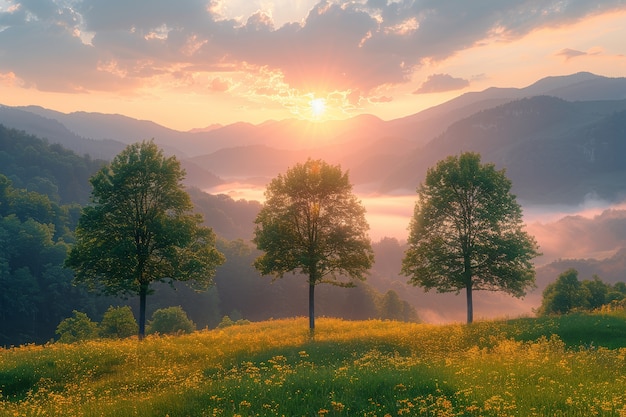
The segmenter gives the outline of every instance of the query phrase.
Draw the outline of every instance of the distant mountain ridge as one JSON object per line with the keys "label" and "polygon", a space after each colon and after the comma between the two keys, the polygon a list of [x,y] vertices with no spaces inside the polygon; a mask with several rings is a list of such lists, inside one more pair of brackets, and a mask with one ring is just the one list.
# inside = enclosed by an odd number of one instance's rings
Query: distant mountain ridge
{"label": "distant mountain ridge", "polygon": [[421,148],[414,150],[383,183],[383,190],[412,189],[423,180],[427,168],[447,156],[464,151],[475,151],[481,154],[484,162],[493,162],[499,168],[505,168],[513,183],[514,190],[521,199],[538,203],[558,203],[577,204],[590,194],[610,200],[620,200],[626,196],[626,101],[570,102],[547,96],[536,96],[515,101],[476,113],[451,125],[444,133]]}
{"label": "distant mountain ridge", "polygon": [[[113,156],[128,143],[151,138],[168,153],[178,155],[194,174],[194,185],[206,188],[232,178],[254,178],[258,181],[267,180],[307,157],[322,158],[349,170],[352,183],[383,192],[413,192],[428,168],[444,157],[466,150],[481,152],[484,160],[506,168],[520,197],[528,201],[549,202],[572,202],[592,192],[616,199],[626,194],[626,186],[618,184],[618,179],[626,177],[624,164],[609,158],[620,154],[624,140],[620,133],[626,100],[626,78],[608,78],[584,72],[565,76],[544,78],[525,88],[490,88],[480,92],[467,93],[445,103],[406,117],[388,121],[369,115],[322,123],[291,119],[267,122],[255,125],[244,122],[184,132],[169,129],[150,121],[133,119],[126,116],[79,112],[66,114],[34,106],[15,108],[0,106],[0,123],[44,137],[54,143],[60,143],[77,152]],[[591,156],[596,159],[595,165],[585,160]]]}

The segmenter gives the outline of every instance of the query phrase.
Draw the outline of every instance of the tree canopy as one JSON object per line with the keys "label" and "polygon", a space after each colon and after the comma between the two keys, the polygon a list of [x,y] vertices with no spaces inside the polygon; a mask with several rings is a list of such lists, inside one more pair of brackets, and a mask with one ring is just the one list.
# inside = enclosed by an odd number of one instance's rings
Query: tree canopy
{"label": "tree canopy", "polygon": [[476,290],[501,291],[517,297],[524,296],[526,290],[534,285],[535,272],[531,260],[539,254],[536,241],[523,230],[522,210],[511,190],[512,184],[503,171],[496,170],[493,164],[481,164],[480,155],[470,152],[447,158],[428,170],[424,183],[417,188],[418,197],[413,217],[410,223],[408,245],[402,265],[402,273],[411,278],[410,282],[427,290],[435,289],[439,292],[459,292],[465,288],[467,301],[467,322],[473,322],[472,292]]}
{"label": "tree canopy", "polygon": [[626,284],[623,282],[618,282],[614,284],[606,283],[601,280],[599,276],[593,275],[591,280],[578,281],[578,270],[570,268],[558,276],[556,281],[547,285],[543,292],[542,303],[536,313],[540,316],[566,314],[575,311],[580,311],[600,309],[608,304],[623,304],[626,297]]}
{"label": "tree canopy", "polygon": [[264,253],[255,260],[255,267],[263,274],[271,274],[280,278],[287,272],[299,272],[308,276],[309,292],[309,318],[310,330],[315,329],[314,290],[317,284],[326,283],[341,286],[352,286],[350,279],[365,279],[364,274],[372,265],[373,253],[368,235],[369,226],[364,216],[365,210],[352,192],[352,188],[347,173],[343,173],[340,167],[330,165],[320,160],[308,160],[303,164],[298,164],[271,181],[265,192],[266,201],[255,221],[256,225],[254,242]]}
{"label": "tree canopy", "polygon": [[201,226],[202,218],[199,214],[191,214],[192,204],[181,183],[184,173],[175,157],[164,157],[163,152],[151,141],[130,145],[90,179],[93,189],[91,199],[93,203],[83,209],[76,231],[76,244],[72,247],[65,264],[76,272],[75,281],[101,293],[113,295],[140,294],[139,335],[143,337],[145,330],[145,304],[150,284],[156,281],[190,281],[199,289],[206,289],[212,282],[216,267],[224,261],[223,255],[215,248],[215,235],[211,229]]}

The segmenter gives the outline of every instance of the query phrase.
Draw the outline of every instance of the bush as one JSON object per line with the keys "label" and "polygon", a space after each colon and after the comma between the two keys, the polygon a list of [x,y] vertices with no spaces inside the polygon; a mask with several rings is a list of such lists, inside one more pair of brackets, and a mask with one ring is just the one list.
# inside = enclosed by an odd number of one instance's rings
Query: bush
{"label": "bush", "polygon": [[217,328],[224,328],[236,325],[245,325],[250,323],[250,321],[249,320],[241,319],[236,320],[238,321],[233,321],[228,315],[224,315],[220,323],[218,324]]}
{"label": "bush", "polygon": [[124,338],[132,336],[138,333],[138,325],[130,307],[128,306],[116,307],[110,306],[107,311],[106,311],[100,324],[100,336],[107,338]]}
{"label": "bush", "polygon": [[185,311],[179,306],[174,307],[170,307],[157,310],[152,314],[152,320],[148,323],[147,332],[149,334],[160,333],[160,334],[183,333],[190,333],[196,330],[194,322],[189,319]]}
{"label": "bush", "polygon": [[98,330],[97,323],[93,322],[85,313],[74,310],[73,312],[73,316],[62,320],[57,327],[56,332],[59,336],[59,342],[64,343],[73,343],[79,341],[94,339],[98,337]]}

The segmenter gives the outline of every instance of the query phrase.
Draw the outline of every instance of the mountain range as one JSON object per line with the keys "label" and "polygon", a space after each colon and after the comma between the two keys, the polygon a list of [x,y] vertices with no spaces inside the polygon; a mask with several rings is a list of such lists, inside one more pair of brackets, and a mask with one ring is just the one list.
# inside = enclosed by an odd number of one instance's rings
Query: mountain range
{"label": "mountain range", "polygon": [[[505,169],[526,214],[527,206],[562,205],[579,206],[583,200],[602,199],[609,203],[626,201],[626,78],[608,78],[588,73],[580,73],[567,76],[545,78],[525,88],[495,88],[464,94],[448,102],[406,117],[386,121],[370,115],[323,123],[290,119],[259,124],[237,123],[225,126],[210,126],[185,132],[172,130],[155,123],[119,115],[79,112],[67,114],[35,106],[17,107],[0,106],[0,125],[27,132],[26,136],[0,127],[0,137],[19,137],[20,151],[0,147],[0,172],[11,178],[15,186],[40,192],[57,190],[62,204],[72,196],[86,202],[88,191],[86,177],[104,160],[110,159],[130,143],[151,138],[167,153],[177,155],[186,171],[190,194],[196,208],[220,237],[233,242],[233,250],[253,236],[253,221],[261,205],[256,201],[236,200],[224,195],[203,193],[199,190],[234,181],[263,185],[293,164],[312,158],[321,158],[350,170],[350,179],[360,192],[394,195],[412,195],[428,169],[444,157],[464,151],[480,152],[483,160]],[[536,259],[538,288],[522,301],[499,294],[481,293],[475,299],[478,315],[528,314],[540,304],[542,289],[569,267],[580,271],[580,279],[589,279],[594,274],[611,283],[625,280],[626,250],[626,203],[592,217],[562,216],[558,221],[526,222],[530,232],[541,244],[542,258]],[[414,304],[424,321],[462,320],[465,313],[462,299],[451,294],[429,294],[406,284],[406,278],[398,275],[405,246],[401,240],[385,238],[376,244],[376,263],[367,282],[382,293],[392,289]],[[37,136],[89,157],[83,161],[58,146],[49,146],[55,155],[35,157],[36,140],[27,135]],[[258,278],[256,271],[241,272],[251,264],[249,260],[232,266],[234,275]],[[74,207],[71,218],[75,224],[79,208]],[[228,299],[222,287],[222,301]],[[60,173],[55,178],[49,175],[52,171]]]}
{"label": "mountain range", "polygon": [[265,122],[261,124],[238,123],[183,132],[170,129],[150,121],[134,119],[120,115],[79,112],[67,114],[35,106],[16,107],[0,106],[0,123],[60,144],[80,154],[90,154],[93,158],[110,159],[130,143],[151,138],[169,154],[177,154],[187,172],[189,184],[205,189],[235,179],[246,179],[262,184],[296,163],[310,158],[321,158],[350,171],[350,178],[355,186],[382,193],[413,193],[428,169],[444,157],[464,151],[479,151],[484,160],[507,170],[519,199],[527,203],[574,204],[592,196],[609,200],[620,200],[626,196],[626,115],[626,78],[610,78],[587,73],[578,73],[573,75],[544,78],[525,88],[490,88],[480,92],[467,93],[445,103],[406,117],[385,121],[370,115],[363,115],[344,120],[317,122],[292,119]]}

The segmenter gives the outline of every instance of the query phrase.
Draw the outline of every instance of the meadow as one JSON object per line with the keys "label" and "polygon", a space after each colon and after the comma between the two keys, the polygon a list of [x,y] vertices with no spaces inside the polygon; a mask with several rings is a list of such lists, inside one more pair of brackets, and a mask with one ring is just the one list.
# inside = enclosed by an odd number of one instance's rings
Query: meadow
{"label": "meadow", "polygon": [[347,321],[320,317],[313,338],[309,333],[306,318],[274,320],[174,336],[151,336],[140,342],[136,339],[90,341],[72,344],[29,345],[0,350],[0,416],[314,416],[318,417],[347,416],[626,416],[626,314],[613,312],[604,314],[578,314],[554,318],[530,318],[477,322],[473,324],[434,325],[385,321]]}

